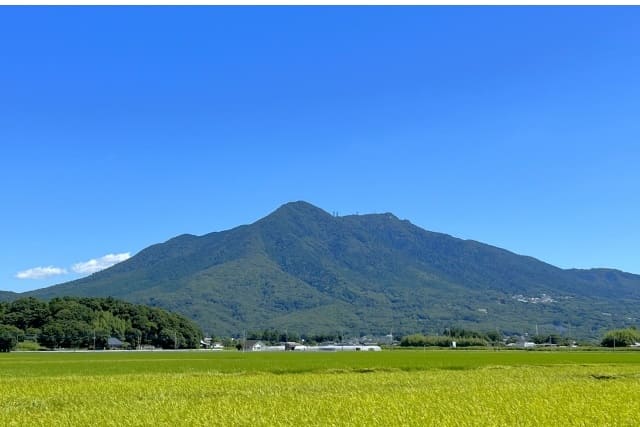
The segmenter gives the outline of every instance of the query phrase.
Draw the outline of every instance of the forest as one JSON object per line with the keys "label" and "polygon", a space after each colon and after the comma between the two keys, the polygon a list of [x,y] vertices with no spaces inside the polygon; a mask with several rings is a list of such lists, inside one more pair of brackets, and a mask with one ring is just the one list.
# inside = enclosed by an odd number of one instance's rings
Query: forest
{"label": "forest", "polygon": [[66,296],[44,301],[31,297],[23,298],[10,302],[0,302],[0,351],[10,351],[20,343],[29,343],[47,349],[105,349],[110,338],[121,342],[121,349],[131,349],[149,347],[179,349],[197,348],[203,335],[201,329],[192,321],[181,315],[159,308],[131,303],[109,297],[105,298],[73,297]]}

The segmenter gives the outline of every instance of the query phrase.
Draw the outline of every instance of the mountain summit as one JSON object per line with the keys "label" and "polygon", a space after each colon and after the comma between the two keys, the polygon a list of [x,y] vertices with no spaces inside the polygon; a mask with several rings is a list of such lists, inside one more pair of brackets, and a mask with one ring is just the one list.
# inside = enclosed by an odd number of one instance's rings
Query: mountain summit
{"label": "mountain summit", "polygon": [[66,295],[87,296],[109,296],[177,311],[194,319],[209,333],[219,335],[272,327],[310,333],[348,331],[353,334],[374,334],[422,332],[435,333],[452,326],[483,330],[501,330],[511,332],[532,332],[537,325],[541,333],[570,333],[579,337],[597,337],[604,328],[634,323],[633,315],[640,300],[640,276],[613,270],[563,270],[530,257],[523,256],[492,246],[422,229],[389,213],[381,214],[334,216],[308,203],[300,201],[286,204],[252,224],[199,236],[185,234],[147,248],[126,261],[82,279],[26,293],[47,298]]}

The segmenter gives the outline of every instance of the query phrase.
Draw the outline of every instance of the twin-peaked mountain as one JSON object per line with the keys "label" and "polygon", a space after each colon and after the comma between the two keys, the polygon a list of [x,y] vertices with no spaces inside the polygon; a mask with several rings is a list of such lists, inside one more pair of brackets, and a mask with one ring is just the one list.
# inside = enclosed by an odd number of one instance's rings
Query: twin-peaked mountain
{"label": "twin-peaked mountain", "polygon": [[217,335],[231,334],[274,327],[304,333],[345,331],[354,334],[377,334],[419,332],[435,333],[452,326],[486,330],[534,333],[537,324],[540,333],[564,333],[579,337],[597,337],[606,328],[634,323],[640,296],[640,276],[613,270],[566,270],[492,246],[422,229],[391,214],[355,215],[336,217],[304,201],[284,205],[268,216],[252,224],[201,236],[181,235],[161,244],[150,246],[128,260],[85,278],[27,293],[46,298],[65,295],[88,296],[112,296],[133,302],[154,305],[182,313],[198,322],[206,332]]}

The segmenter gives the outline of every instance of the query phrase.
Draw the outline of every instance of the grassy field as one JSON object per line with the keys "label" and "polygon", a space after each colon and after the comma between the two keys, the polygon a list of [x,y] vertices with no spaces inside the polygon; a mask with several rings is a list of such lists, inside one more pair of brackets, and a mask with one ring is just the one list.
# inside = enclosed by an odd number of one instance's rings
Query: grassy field
{"label": "grassy field", "polygon": [[640,352],[414,351],[386,352],[375,353],[308,353],[165,352],[29,353],[0,354],[0,425],[30,426],[35,425],[289,425],[452,425],[637,425],[640,406]]}

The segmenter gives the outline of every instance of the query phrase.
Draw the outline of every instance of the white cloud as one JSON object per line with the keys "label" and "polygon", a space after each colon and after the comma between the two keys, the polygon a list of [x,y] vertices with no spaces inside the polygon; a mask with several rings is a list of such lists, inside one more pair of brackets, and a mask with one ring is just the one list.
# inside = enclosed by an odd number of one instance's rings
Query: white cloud
{"label": "white cloud", "polygon": [[72,266],[72,270],[76,273],[81,274],[91,274],[103,270],[128,259],[132,256],[128,252],[127,253],[113,254],[108,254],[102,257],[96,259],[92,259],[85,262],[76,263]]}
{"label": "white cloud", "polygon": [[51,266],[46,267],[37,267],[18,272],[15,277],[19,279],[42,279],[55,276],[67,274],[67,269]]}

